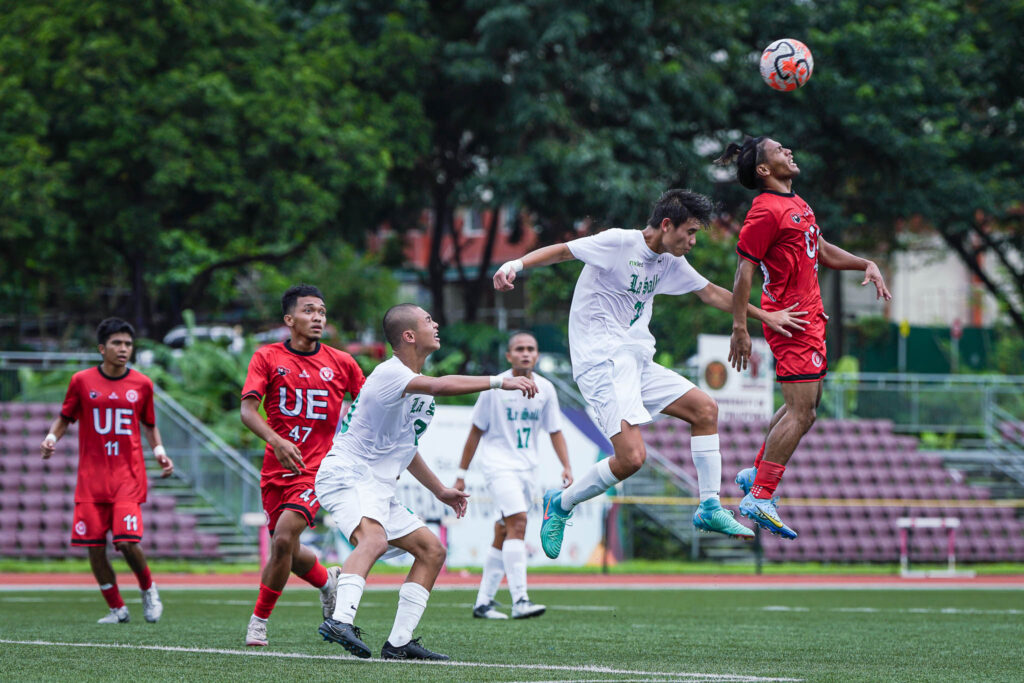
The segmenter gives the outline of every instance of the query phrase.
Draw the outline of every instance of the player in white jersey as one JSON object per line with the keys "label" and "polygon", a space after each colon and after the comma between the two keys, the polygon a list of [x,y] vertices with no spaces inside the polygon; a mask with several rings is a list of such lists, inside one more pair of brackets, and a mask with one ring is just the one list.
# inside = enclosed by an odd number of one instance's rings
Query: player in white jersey
{"label": "player in white jersey", "polygon": [[529,600],[527,589],[525,532],[528,512],[535,498],[538,439],[540,430],[548,433],[556,455],[562,465],[563,488],[573,482],[565,438],[561,431],[561,415],[554,387],[548,380],[533,372],[539,356],[536,338],[528,332],[516,332],[509,338],[506,359],[512,367],[499,377],[523,376],[532,378],[538,386],[537,396],[528,400],[516,392],[492,391],[482,393],[476,402],[472,415],[472,426],[464,448],[455,489],[465,491],[465,476],[479,445],[481,453],[479,461],[499,515],[492,544],[488,549],[473,616],[478,618],[507,619],[507,615],[495,609],[494,598],[503,576],[507,575],[512,601],[512,618],[540,616],[546,608]]}
{"label": "player in white jersey", "polygon": [[[721,468],[716,401],[683,377],[654,363],[655,341],[648,328],[654,295],[695,293],[704,302],[723,311],[731,311],[731,292],[711,283],[694,270],[683,256],[694,247],[697,232],[711,221],[713,205],[708,197],[685,190],[668,190],[657,200],[644,230],[609,229],[599,234],[537,249],[519,259],[503,264],[494,275],[494,287],[500,291],[511,290],[517,273],[523,269],[577,259],[586,263],[576,285],[569,316],[569,343],[574,379],[596,415],[597,424],[614,446],[614,455],[595,464],[564,491],[550,490],[544,495],[540,545],[551,559],[559,555],[566,521],[577,504],[596,496],[638,471],[647,457],[639,426],[652,421],[652,413],[661,412],[691,424],[691,453],[698,475],[700,501],[692,521],[698,529],[750,540],[754,535],[720,505]],[[791,336],[784,326],[800,329],[807,323],[792,308],[770,313],[748,305],[748,315],[784,335]]]}
{"label": "player in white jersey", "polygon": [[527,377],[424,376],[419,373],[427,357],[441,346],[437,326],[428,313],[414,304],[401,304],[388,310],[383,321],[384,333],[393,350],[393,356],[373,370],[345,418],[331,448],[321,464],[315,480],[316,496],[354,548],[343,564],[337,582],[337,596],[333,617],[324,621],[318,630],[325,640],[336,641],[357,657],[370,658],[371,652],[353,623],[370,568],[391,546],[410,553],[415,560],[401,589],[393,628],[380,656],[386,659],[449,659],[422,646],[412,635],[424,611],[430,591],[446,557],[446,549],[424,523],[395,498],[397,478],[406,470],[460,517],[465,514],[468,494],[443,485],[416,450],[418,441],[430,423],[436,408],[432,396],[468,394],[495,388],[518,391],[533,398],[537,385]]}

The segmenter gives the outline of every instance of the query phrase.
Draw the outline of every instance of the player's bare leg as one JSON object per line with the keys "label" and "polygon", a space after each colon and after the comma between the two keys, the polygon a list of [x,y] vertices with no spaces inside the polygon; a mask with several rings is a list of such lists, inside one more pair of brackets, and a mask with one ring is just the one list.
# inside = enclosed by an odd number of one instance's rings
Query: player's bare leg
{"label": "player's bare leg", "polygon": [[370,649],[361,639],[361,630],[353,624],[365,586],[365,579],[374,563],[388,550],[389,543],[386,532],[382,525],[375,520],[364,517],[351,535],[350,541],[355,547],[345,560],[337,580],[337,599],[334,611],[331,617],[324,620],[318,630],[324,639],[340,644],[353,655],[362,658],[368,658],[372,655]]}
{"label": "player's bare leg", "polygon": [[142,549],[138,543],[122,541],[115,544],[115,548],[122,553],[129,567],[136,577],[139,585],[142,600],[144,617],[147,622],[154,623],[160,620],[163,610],[163,606],[157,589],[152,577]]}
{"label": "player's bare leg", "polygon": [[[786,405],[784,403],[774,414],[770,421],[767,429],[765,433],[765,437],[755,458],[753,466],[740,470],[735,476],[734,481],[740,488],[744,496],[749,493],[757,473],[757,469],[763,458],[766,445],[767,437],[780,421],[787,411]],[[777,503],[777,495],[775,498]]]}
{"label": "player's bare leg", "polygon": [[691,457],[697,472],[700,504],[695,511],[692,520],[693,525],[701,531],[720,533],[735,538],[753,540],[753,532],[735,520],[733,512],[722,507],[719,496],[721,484],[721,457],[718,430],[718,406],[714,399],[698,388],[692,388],[661,411],[665,414],[691,424]]}
{"label": "player's bare leg", "polygon": [[411,659],[448,660],[449,656],[428,650],[412,637],[425,609],[431,590],[444,563],[447,551],[438,538],[426,528],[421,528],[403,537],[391,540],[391,544],[407,551],[415,558],[406,580],[399,591],[399,601],[393,628],[380,653],[383,659]]}
{"label": "player's bare leg", "polygon": [[505,574],[505,567],[502,553],[502,549],[506,536],[506,529],[504,520],[497,520],[494,525],[494,535],[492,543],[488,548],[483,567],[478,595],[472,612],[474,618],[499,619],[507,619],[509,616],[495,609],[499,606],[495,601],[494,597]]}
{"label": "player's bare leg", "polygon": [[99,620],[98,623],[127,623],[130,618],[129,612],[120,595],[116,582],[116,575],[108,559],[105,546],[90,546],[87,550],[91,569],[110,610],[109,614]]}
{"label": "player's bare leg", "polygon": [[805,433],[810,429],[816,418],[816,409],[822,394],[822,381],[815,382],[783,383],[782,389],[786,410],[776,425],[769,433],[765,445],[765,453],[750,492],[744,497],[740,507],[741,512],[769,531],[785,538],[796,539],[797,533],[781,521],[773,497],[785,470],[785,466]]}

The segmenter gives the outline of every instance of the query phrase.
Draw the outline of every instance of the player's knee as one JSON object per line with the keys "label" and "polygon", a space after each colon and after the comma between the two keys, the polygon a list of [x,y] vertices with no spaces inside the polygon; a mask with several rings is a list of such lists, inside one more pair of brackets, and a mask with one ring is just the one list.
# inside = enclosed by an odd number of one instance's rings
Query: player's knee
{"label": "player's knee", "polygon": [[358,546],[364,551],[378,558],[388,551],[388,543],[385,535],[367,535],[359,540]]}
{"label": "player's knee", "polygon": [[113,544],[114,548],[118,551],[122,553],[127,553],[132,551],[132,549],[138,544],[122,541],[118,541]]}
{"label": "player's knee", "polygon": [[506,519],[506,523],[508,531],[508,537],[512,538],[521,539],[525,537],[526,523],[526,517],[515,516],[517,517]]}
{"label": "player's knee", "polygon": [[816,420],[817,414],[816,408],[812,405],[801,407],[803,408],[797,412],[796,416],[805,434],[809,430]]}
{"label": "player's knee", "polygon": [[706,397],[706,400],[700,402],[695,409],[693,426],[707,430],[710,429],[717,431],[718,417],[718,405],[716,401],[710,397]]}
{"label": "player's knee", "polygon": [[447,555],[447,550],[443,544],[437,539],[432,542],[424,545],[419,551],[417,558],[430,565],[436,567],[443,565]]}
{"label": "player's knee", "polygon": [[272,555],[276,557],[292,556],[296,543],[296,539],[292,536],[288,534],[275,532],[274,536],[272,537],[271,550]]}
{"label": "player's knee", "polygon": [[617,453],[616,457],[619,462],[620,468],[625,476],[630,476],[641,469],[646,459],[646,449],[642,445],[626,449],[621,453]]}

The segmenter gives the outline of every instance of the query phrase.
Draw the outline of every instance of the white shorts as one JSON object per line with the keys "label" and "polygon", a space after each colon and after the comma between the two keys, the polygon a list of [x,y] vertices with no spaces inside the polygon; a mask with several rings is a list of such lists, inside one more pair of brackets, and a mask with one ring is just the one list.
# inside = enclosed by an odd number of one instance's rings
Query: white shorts
{"label": "white shorts", "polygon": [[335,456],[324,459],[317,474],[315,485],[316,494],[322,508],[330,513],[334,522],[347,540],[351,541],[352,534],[363,518],[369,518],[381,524],[389,541],[403,537],[425,526],[424,522],[396,499],[393,487],[374,478],[369,468],[361,469]]}
{"label": "white shorts", "polygon": [[525,472],[503,471],[487,475],[488,486],[492,499],[499,513],[499,519],[520,513],[528,512],[533,505],[536,492],[536,488],[532,472]]}
{"label": "white shorts", "polygon": [[674,372],[630,350],[622,350],[611,358],[585,371],[576,381],[583,396],[594,412],[595,421],[606,437],[610,438],[620,432],[623,419],[632,426],[652,422],[652,414],[660,413],[663,409],[695,387],[692,382]]}

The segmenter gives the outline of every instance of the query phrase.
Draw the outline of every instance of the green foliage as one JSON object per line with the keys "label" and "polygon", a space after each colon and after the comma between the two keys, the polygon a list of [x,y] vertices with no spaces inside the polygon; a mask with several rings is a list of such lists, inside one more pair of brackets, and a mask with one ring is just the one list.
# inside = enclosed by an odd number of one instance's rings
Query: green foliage
{"label": "green foliage", "polygon": [[999,372],[1010,375],[1020,376],[1024,375],[1024,338],[1014,330],[1004,328],[998,331],[996,344],[993,353],[993,360],[995,367]]}

